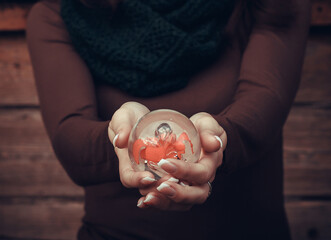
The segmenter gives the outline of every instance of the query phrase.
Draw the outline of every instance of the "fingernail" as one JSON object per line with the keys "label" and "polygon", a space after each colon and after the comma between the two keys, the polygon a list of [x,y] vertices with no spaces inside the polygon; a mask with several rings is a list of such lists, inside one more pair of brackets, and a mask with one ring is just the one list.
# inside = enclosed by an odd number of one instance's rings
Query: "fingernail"
{"label": "fingernail", "polygon": [[165,188],[170,188],[170,184],[169,186],[168,184],[164,182],[158,186],[157,189],[159,191],[163,190]]}
{"label": "fingernail", "polygon": [[119,136],[119,134],[116,134],[113,140],[113,146],[116,147],[116,142]]}
{"label": "fingernail", "polygon": [[216,141],[217,139],[220,143],[220,148],[223,148],[223,143],[220,137],[215,135]]}
{"label": "fingernail", "polygon": [[184,186],[188,186],[188,185],[182,182],[179,183],[180,185],[186,187]]}
{"label": "fingernail", "polygon": [[137,207],[141,208],[143,204],[143,200],[141,199],[140,199],[137,204]]}
{"label": "fingernail", "polygon": [[179,179],[172,177],[167,180],[168,181],[178,183],[179,181]]}
{"label": "fingernail", "polygon": [[158,166],[162,168],[164,170],[169,173],[174,173],[177,169],[177,167],[173,164],[169,162],[169,161],[165,159],[161,159],[158,163]]}
{"label": "fingernail", "polygon": [[171,196],[175,195],[176,192],[175,191],[170,185],[164,182],[161,184],[159,184],[161,185],[157,187],[157,190],[161,192],[163,191],[161,190],[166,190],[162,192],[165,194]]}
{"label": "fingernail", "polygon": [[153,178],[146,176],[148,177],[144,177],[141,181],[143,183],[148,184],[156,181],[157,180]]}
{"label": "fingernail", "polygon": [[152,199],[156,198],[154,196],[149,194],[150,195],[147,195],[146,199],[142,202],[144,203],[149,203]]}

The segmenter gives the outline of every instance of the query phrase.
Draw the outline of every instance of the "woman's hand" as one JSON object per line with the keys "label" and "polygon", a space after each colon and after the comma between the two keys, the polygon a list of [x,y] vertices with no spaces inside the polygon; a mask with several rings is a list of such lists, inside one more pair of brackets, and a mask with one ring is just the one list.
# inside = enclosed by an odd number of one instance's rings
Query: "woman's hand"
{"label": "woman's hand", "polygon": [[119,172],[121,181],[124,186],[130,188],[144,188],[152,184],[156,181],[152,173],[146,171],[142,172],[137,172],[133,170],[129,157],[128,152],[128,141],[130,133],[133,127],[140,118],[144,115],[150,112],[148,108],[141,104],[136,102],[127,102],[120,107],[114,114],[109,124],[108,131],[108,135],[110,140],[114,146],[117,155],[119,160]]}
{"label": "woman's hand", "polygon": [[[161,160],[159,164],[163,170],[167,171],[169,175],[164,177],[152,185],[148,188],[141,188],[140,191],[143,196],[138,201],[138,207],[142,208],[151,207],[167,210],[187,210],[196,204],[201,204],[205,202],[210,192],[210,188],[208,182],[212,182],[215,177],[217,168],[221,165],[223,157],[223,152],[227,143],[227,136],[224,130],[210,114],[204,113],[198,113],[190,118],[193,123],[196,127],[200,135],[202,150],[201,157],[197,163],[193,163],[169,159]],[[179,184],[179,178],[181,182]]]}

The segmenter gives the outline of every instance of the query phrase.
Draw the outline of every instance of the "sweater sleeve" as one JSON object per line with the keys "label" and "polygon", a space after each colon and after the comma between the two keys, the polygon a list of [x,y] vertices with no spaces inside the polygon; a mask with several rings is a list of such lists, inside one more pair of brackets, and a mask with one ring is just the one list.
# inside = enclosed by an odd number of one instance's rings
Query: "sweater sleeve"
{"label": "sweater sleeve", "polygon": [[243,54],[238,84],[232,103],[222,112],[214,116],[227,133],[228,139],[228,143],[224,155],[223,163],[220,169],[221,172],[228,174],[257,162],[258,160],[263,159],[263,154],[272,148],[278,136],[281,134],[282,128],[288,114],[296,93],[299,84],[306,43],[310,21],[310,4],[308,0],[296,0],[296,10],[293,10],[294,16],[294,20],[292,24],[284,29],[277,29],[263,22],[263,19],[256,19],[256,23],[253,27],[247,46]]}
{"label": "sweater sleeve", "polygon": [[52,3],[41,2],[36,4],[29,13],[27,25],[27,40],[39,98],[42,116],[55,153],[68,174],[76,184],[84,186],[118,180],[118,161],[112,145],[108,139],[107,129],[108,121],[102,121],[98,119],[94,84],[88,68],[74,50],[67,32],[59,14],[59,6]]}

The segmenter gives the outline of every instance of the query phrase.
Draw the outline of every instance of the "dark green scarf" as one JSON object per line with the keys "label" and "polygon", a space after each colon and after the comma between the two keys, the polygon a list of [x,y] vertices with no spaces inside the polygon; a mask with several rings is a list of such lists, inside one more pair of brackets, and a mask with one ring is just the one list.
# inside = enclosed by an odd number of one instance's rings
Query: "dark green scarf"
{"label": "dark green scarf", "polygon": [[85,8],[78,0],[62,0],[61,9],[61,14],[76,50],[85,61],[96,80],[106,82],[123,90],[135,96],[149,97],[180,89],[186,85],[192,76],[211,64],[218,58],[225,43],[224,29],[232,12],[235,0],[124,0],[118,6],[114,15],[110,18],[110,10]]}

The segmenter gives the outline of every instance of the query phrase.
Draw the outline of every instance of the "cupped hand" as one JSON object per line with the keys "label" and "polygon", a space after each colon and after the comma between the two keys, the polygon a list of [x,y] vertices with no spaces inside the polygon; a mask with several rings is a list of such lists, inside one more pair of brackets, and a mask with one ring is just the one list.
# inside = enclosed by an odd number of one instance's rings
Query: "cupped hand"
{"label": "cupped hand", "polygon": [[114,114],[110,122],[109,121],[108,134],[109,138],[113,145],[119,161],[119,169],[120,179],[123,185],[128,188],[144,188],[152,184],[156,181],[153,174],[149,172],[145,171],[141,172],[137,172],[133,169],[129,158],[128,149],[128,141],[130,133],[132,129],[136,123],[141,117],[150,112],[148,108],[141,104],[136,102],[127,102],[120,107]]}
{"label": "cupped hand", "polygon": [[189,119],[193,122],[199,133],[202,149],[201,155],[199,161],[195,163],[180,161],[173,159],[165,159],[160,161],[159,165],[164,170],[170,174],[160,180],[155,184],[151,185],[150,188],[143,188],[139,190],[143,196],[138,201],[137,206],[141,208],[152,207],[167,210],[189,210],[193,205],[205,203],[210,193],[210,188],[208,182],[211,183],[215,177],[217,168],[222,164],[223,156],[223,152],[227,143],[227,136],[225,131],[211,115],[207,113],[197,113]]}

